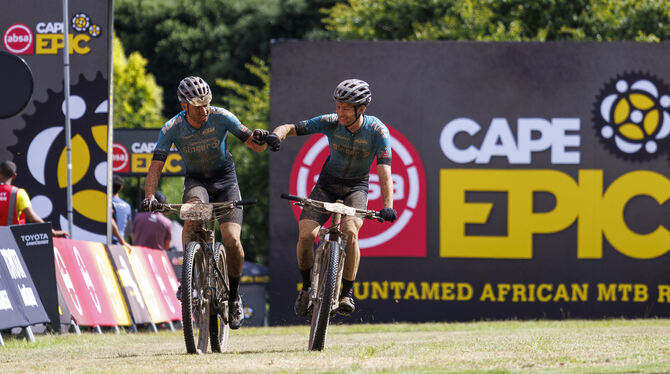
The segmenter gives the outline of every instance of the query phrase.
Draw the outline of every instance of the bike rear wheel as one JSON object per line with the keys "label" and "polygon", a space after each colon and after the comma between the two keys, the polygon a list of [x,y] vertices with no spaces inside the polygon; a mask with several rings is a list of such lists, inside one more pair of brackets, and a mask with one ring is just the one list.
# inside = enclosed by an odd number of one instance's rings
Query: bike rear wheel
{"label": "bike rear wheel", "polygon": [[207,349],[207,339],[210,321],[209,304],[207,300],[205,291],[207,287],[207,272],[206,257],[203,246],[197,242],[189,242],[185,249],[183,266],[182,271],[182,291],[181,295],[182,303],[182,319],[184,339],[186,347],[188,353],[205,353]]}
{"label": "bike rear wheel", "polygon": [[327,243],[321,260],[320,269],[317,299],[314,305],[311,323],[309,343],[308,350],[323,350],[325,344],[331,309],[331,304],[336,290],[338,269],[340,254],[340,248],[339,243],[332,241]]}
{"label": "bike rear wheel", "polygon": [[214,250],[215,262],[221,274],[215,274],[216,284],[216,294],[214,302],[217,308],[212,308],[212,313],[210,316],[209,333],[212,352],[225,352],[228,348],[230,328],[228,323],[229,297],[229,285],[227,269],[225,248],[222,244],[217,242]]}

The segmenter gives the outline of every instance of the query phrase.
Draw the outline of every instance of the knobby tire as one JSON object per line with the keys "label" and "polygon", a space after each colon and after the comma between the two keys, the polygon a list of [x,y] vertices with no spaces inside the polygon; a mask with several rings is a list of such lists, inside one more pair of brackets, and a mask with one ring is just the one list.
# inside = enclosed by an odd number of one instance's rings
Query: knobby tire
{"label": "knobby tire", "polygon": [[[229,294],[229,288],[225,248],[221,243],[217,242],[214,252],[215,260],[216,264],[221,271],[222,279],[217,272],[213,269],[216,282],[216,304],[220,306],[226,305],[223,311],[211,308],[209,328],[209,333],[212,352],[225,352],[228,348],[229,336],[230,330],[228,322]],[[221,315],[222,311],[225,315]]]}
{"label": "knobby tire", "polygon": [[309,350],[323,350],[325,344],[331,309],[331,304],[337,283],[337,277],[340,254],[340,245],[336,242],[332,241],[325,244],[330,247],[327,248],[322,259],[321,269],[319,277],[319,296],[313,310],[310,332]]}
{"label": "knobby tire", "polygon": [[199,352],[197,344],[201,334],[207,334],[207,331],[201,331],[200,327],[203,321],[203,318],[201,306],[202,302],[201,298],[204,294],[203,281],[206,282],[205,265],[205,256],[201,244],[197,242],[189,242],[184,253],[184,259],[182,271],[182,289],[181,293],[182,309],[182,320],[184,339],[187,352],[193,354],[204,353],[206,349]]}

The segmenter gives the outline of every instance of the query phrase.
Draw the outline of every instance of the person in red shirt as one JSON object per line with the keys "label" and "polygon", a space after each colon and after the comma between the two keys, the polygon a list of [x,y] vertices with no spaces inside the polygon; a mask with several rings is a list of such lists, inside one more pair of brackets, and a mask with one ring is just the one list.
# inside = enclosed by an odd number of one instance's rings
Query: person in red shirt
{"label": "person in red shirt", "polygon": [[[133,221],[132,235],[133,245],[139,245],[151,248],[155,248],[169,251],[171,239],[171,220],[167,218],[160,212],[139,212]],[[159,203],[165,203],[166,197],[160,192],[156,192],[154,196]]]}
{"label": "person in red shirt", "polygon": [[[25,190],[12,184],[17,175],[16,170],[16,166],[12,161],[6,160],[0,163],[0,226],[6,226],[26,223],[26,221],[36,223],[45,223],[40,216],[33,210],[29,196]],[[51,229],[53,236],[69,236],[65,231]]]}

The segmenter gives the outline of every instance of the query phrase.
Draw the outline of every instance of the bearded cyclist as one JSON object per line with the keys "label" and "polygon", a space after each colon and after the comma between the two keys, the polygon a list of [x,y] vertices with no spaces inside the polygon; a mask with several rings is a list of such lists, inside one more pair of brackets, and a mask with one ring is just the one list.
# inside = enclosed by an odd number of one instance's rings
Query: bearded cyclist
{"label": "bearded cyclist", "polygon": [[[190,76],[183,79],[178,86],[177,94],[182,111],[166,122],[160,131],[153,157],[146,179],[143,206],[146,211],[151,211],[157,201],[155,195],[162,170],[173,143],[183,158],[186,168],[186,176],[184,182],[183,202],[192,202],[198,200],[204,202],[222,202],[241,199],[234,163],[227,146],[228,132],[241,140],[249,148],[258,152],[265,151],[266,145],[258,138],[265,138],[267,130],[257,130],[253,133],[238,120],[235,115],[223,108],[209,106],[212,96],[209,85],[200,77]],[[243,267],[244,253],[240,240],[243,211],[242,206],[217,214],[222,237],[227,253],[227,265],[229,272],[230,294],[229,324],[232,329],[240,328],[243,320],[243,311],[242,300],[238,293],[238,288]],[[194,222],[186,221],[182,235],[182,242],[185,246],[189,241]]]}
{"label": "bearded cyclist", "polygon": [[[337,86],[333,94],[336,113],[322,115],[293,124],[286,124],[276,127],[266,140],[272,151],[278,151],[281,142],[287,137],[321,133],[327,136],[330,146],[330,154],[323,167],[316,185],[309,196],[310,199],[331,202],[341,199],[346,205],[361,209],[367,209],[369,172],[373,161],[376,157],[377,169],[380,180],[383,203],[383,209],[379,212],[384,220],[393,221],[398,217],[393,207],[393,187],[391,175],[391,157],[390,136],[387,128],[378,118],[364,114],[371,100],[371,92],[367,83],[358,79],[350,79],[342,82]],[[314,260],[313,245],[320,228],[331,215],[306,208],[301,214],[299,222],[299,237],[297,245],[297,260],[303,283],[295,304],[295,311],[298,316],[308,316],[310,307],[309,302],[310,275]],[[352,289],[359,265],[360,253],[358,242],[358,233],[364,221],[358,217],[347,216],[342,219],[341,229],[347,235],[346,254],[338,312],[344,315],[350,315],[355,309]]]}

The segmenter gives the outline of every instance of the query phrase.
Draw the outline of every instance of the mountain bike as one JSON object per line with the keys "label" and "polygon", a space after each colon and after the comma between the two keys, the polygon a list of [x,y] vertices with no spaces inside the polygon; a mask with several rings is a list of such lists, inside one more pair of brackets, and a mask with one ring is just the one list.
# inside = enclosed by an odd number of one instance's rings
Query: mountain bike
{"label": "mountain bike", "polygon": [[185,247],[180,290],[180,297],[182,308],[182,321],[185,344],[188,353],[207,353],[208,339],[213,352],[223,352],[227,350],[230,330],[228,318],[229,304],[229,283],[225,248],[221,243],[215,241],[214,228],[216,216],[226,209],[232,209],[240,206],[256,204],[256,200],[239,200],[226,202],[208,203],[199,202],[180,204],[155,204],[152,210],[169,214],[179,210],[180,219],[197,222],[191,233],[191,239]]}
{"label": "mountain bike", "polygon": [[346,253],[347,236],[340,230],[341,216],[355,216],[366,219],[375,219],[382,223],[383,221],[378,212],[373,210],[363,210],[343,205],[342,200],[338,200],[334,203],[319,201],[287,194],[282,194],[280,198],[295,201],[294,205],[300,206],[304,209],[317,209],[332,214],[330,227],[321,227],[318,234],[319,242],[315,255],[311,275],[310,301],[312,312],[308,350],[323,350],[325,343],[330,318],[336,314],[339,306],[339,296]]}

